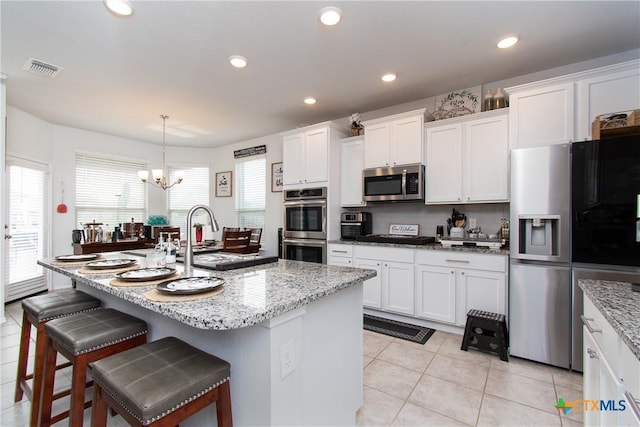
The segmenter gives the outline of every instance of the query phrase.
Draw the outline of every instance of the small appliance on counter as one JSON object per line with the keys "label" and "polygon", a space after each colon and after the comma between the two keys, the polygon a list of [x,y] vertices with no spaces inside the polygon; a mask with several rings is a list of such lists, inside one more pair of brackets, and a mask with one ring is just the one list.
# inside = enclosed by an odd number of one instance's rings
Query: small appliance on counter
{"label": "small appliance on counter", "polygon": [[341,240],[354,240],[358,237],[373,233],[372,232],[372,215],[368,212],[343,212],[341,215]]}
{"label": "small appliance on counter", "polygon": [[446,237],[441,238],[441,243],[444,248],[448,248],[454,246],[482,247],[486,247],[492,249],[500,249],[502,246],[502,239],[482,238],[466,238]]}

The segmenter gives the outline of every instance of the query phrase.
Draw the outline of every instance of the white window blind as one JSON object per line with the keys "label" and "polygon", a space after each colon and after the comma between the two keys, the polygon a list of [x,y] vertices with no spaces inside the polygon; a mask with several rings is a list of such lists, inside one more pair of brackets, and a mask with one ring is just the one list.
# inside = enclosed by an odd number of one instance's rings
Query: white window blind
{"label": "white window blind", "polygon": [[[168,168],[170,182],[175,182],[177,173],[181,171],[183,175],[184,180],[180,183],[169,189],[168,200],[169,222],[172,227],[180,227],[181,233],[181,239],[186,239],[186,217],[188,212],[194,205],[201,204],[209,205],[209,167],[179,167],[175,166]],[[203,211],[197,211],[194,216],[194,223],[197,222],[205,224],[209,222],[208,215]]]}
{"label": "white window blind", "polygon": [[76,199],[75,203],[76,221],[76,226],[94,221],[103,223],[105,229],[112,230],[118,224],[131,221],[131,217],[137,222],[147,222],[147,185],[140,180],[137,174],[139,170],[147,170],[148,164],[111,158],[92,154],[76,153]]}
{"label": "white window blind", "polygon": [[4,243],[6,248],[4,262],[5,300],[9,301],[24,297],[47,289],[46,276],[42,267],[37,264],[37,260],[48,256],[48,238],[49,208],[48,204],[49,186],[49,174],[46,166],[7,157],[8,200],[6,235],[10,235],[12,239],[6,239]]}
{"label": "white window blind", "polygon": [[236,164],[235,171],[235,181],[236,195],[235,199],[236,211],[236,225],[239,227],[252,227],[259,228],[264,227],[266,188],[266,158],[260,158],[241,162]]}

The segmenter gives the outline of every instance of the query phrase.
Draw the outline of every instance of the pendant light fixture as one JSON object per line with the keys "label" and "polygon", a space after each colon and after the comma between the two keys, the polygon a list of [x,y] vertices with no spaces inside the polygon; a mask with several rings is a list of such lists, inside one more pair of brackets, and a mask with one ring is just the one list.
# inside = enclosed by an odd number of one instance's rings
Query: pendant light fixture
{"label": "pendant light fixture", "polygon": [[[165,190],[166,190],[183,181],[183,176],[181,171],[176,173],[176,181],[172,183],[169,183],[168,172],[166,165],[166,141],[165,123],[169,116],[165,115],[160,115],[163,121],[163,134],[162,157],[162,169],[153,169],[152,172],[153,180],[151,183]],[[148,178],[148,171],[144,170],[138,172],[139,178],[145,183],[149,183]]]}

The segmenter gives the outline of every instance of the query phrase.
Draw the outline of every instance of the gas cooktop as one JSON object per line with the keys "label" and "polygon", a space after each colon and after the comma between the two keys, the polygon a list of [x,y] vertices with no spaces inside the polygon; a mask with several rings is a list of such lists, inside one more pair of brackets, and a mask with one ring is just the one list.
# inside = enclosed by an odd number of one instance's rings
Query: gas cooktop
{"label": "gas cooktop", "polygon": [[368,235],[360,236],[356,236],[356,241],[370,242],[381,243],[404,244],[417,245],[424,245],[435,242],[435,237],[429,236],[408,236],[402,235],[380,234],[370,234]]}

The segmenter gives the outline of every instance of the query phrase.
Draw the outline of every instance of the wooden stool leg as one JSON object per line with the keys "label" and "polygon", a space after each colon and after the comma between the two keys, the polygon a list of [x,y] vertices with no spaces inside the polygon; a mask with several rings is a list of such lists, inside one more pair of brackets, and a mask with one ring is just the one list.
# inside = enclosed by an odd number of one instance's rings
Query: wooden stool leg
{"label": "wooden stool leg", "polygon": [[29,349],[31,330],[31,324],[28,319],[26,312],[23,312],[22,320],[20,344],[18,365],[16,379],[16,384],[14,398],[14,403],[22,400],[24,392],[22,388],[22,384],[25,380],[26,382]]}
{"label": "wooden stool leg", "polygon": [[[41,396],[43,384],[43,375],[44,371],[47,342],[47,337],[44,328],[44,322],[37,324],[36,345],[35,362],[33,378],[31,415],[30,422],[31,427],[37,427],[37,424],[39,416],[39,410],[41,403]],[[53,366],[52,371],[55,376],[55,353],[54,355]]]}
{"label": "wooden stool leg", "polygon": [[219,398],[216,404],[217,419],[218,427],[233,427],[232,416],[231,400],[230,387],[230,381],[227,381],[219,386]]}
{"label": "wooden stool leg", "polygon": [[107,409],[108,407],[103,397],[103,392],[101,387],[96,383],[94,383],[92,408],[91,421],[91,427],[106,427],[107,421]]}
{"label": "wooden stool leg", "polygon": [[[39,415],[39,421],[37,425],[41,427],[49,427],[51,422],[51,415],[53,400],[53,392],[55,377],[57,352],[53,346],[53,343],[51,339],[47,337],[46,340],[46,352],[45,350],[46,359],[44,366],[43,379],[41,387],[41,401],[38,409],[39,414],[36,414],[36,421]],[[33,420],[33,409],[32,412],[32,426],[34,425]],[[35,403],[35,399],[32,403]]]}
{"label": "wooden stool leg", "polygon": [[72,377],[71,397],[69,417],[69,427],[81,427],[83,423],[85,404],[86,378],[88,358],[86,354],[76,356],[74,363],[74,367]]}

